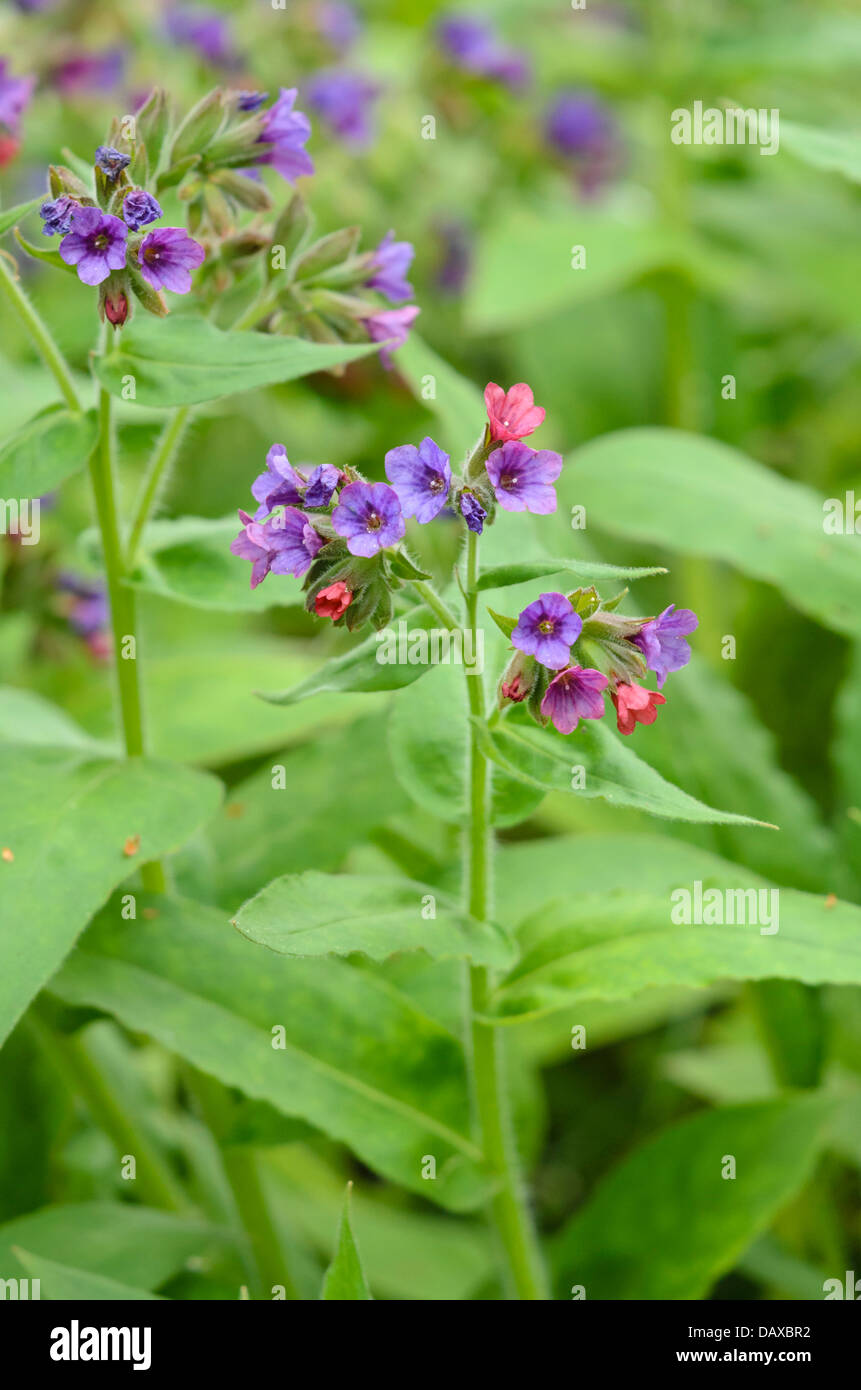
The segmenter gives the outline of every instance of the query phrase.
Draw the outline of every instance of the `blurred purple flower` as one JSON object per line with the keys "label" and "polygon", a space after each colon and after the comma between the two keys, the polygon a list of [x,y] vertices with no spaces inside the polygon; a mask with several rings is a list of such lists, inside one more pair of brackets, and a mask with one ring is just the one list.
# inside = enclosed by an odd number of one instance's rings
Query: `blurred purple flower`
{"label": "blurred purple flower", "polygon": [[559,732],[566,735],[574,732],[580,719],[594,719],[603,717],[605,710],[603,692],[608,684],[608,677],[595,669],[573,666],[560,672],[550,683],[541,702],[541,714],[550,720]]}
{"label": "blurred purple flower", "polygon": [[397,494],[393,488],[383,483],[353,482],[343,489],[332,515],[332,522],[336,533],[346,539],[348,549],[352,555],[369,557],[386,547],[396,544],[405,534],[405,524]]}
{"label": "blurred purple flower", "polygon": [[181,7],[173,7],[168,11],[165,22],[168,36],[177,42],[194,48],[204,60],[216,66],[230,68],[237,66],[239,59],[226,17],[218,11]]}
{"label": "blurred purple flower", "polygon": [[71,53],[51,69],[50,83],[64,99],[96,92],[109,92],[118,86],[123,78],[126,60],[124,51],[120,48],[111,48],[100,53],[83,51]]}
{"label": "blurred purple flower", "polygon": [[389,231],[374,252],[374,273],[365,283],[367,287],[377,290],[393,303],[410,298],[413,293],[413,287],[405,277],[415,254],[414,246],[408,241],[394,242],[394,231]]}
{"label": "blurred purple flower", "polygon": [[381,91],[378,85],[362,74],[342,69],[329,69],[318,72],[310,80],[306,89],[309,106],[320,115],[333,132],[351,146],[358,148],[367,147],[373,139],[372,108]]}
{"label": "blurred purple flower", "polygon": [[441,253],[440,261],[434,275],[434,281],[437,288],[447,295],[458,296],[463,292],[469,277],[472,265],[472,238],[470,230],[465,222],[456,220],[439,223],[435,230]]}
{"label": "blurred purple flower", "polygon": [[629,639],[645,656],[648,667],[656,674],[658,688],[662,687],[669,673],[683,668],[690,660],[691,652],[689,644],[684,639],[698,627],[698,618],[691,609],[675,609],[675,605],[670,605],[656,618],[644,624],[640,631]]}
{"label": "blurred purple flower", "polygon": [[110,650],[108,631],[110,619],[110,611],[105,585],[99,580],[88,581],[69,572],[61,572],[56,579],[56,588],[62,593],[70,595],[72,600],[66,608],[65,615],[72,630],[85,641],[92,654],[99,659],[106,659]]}
{"label": "blurred purple flower", "polygon": [[498,82],[513,89],[523,87],[529,79],[530,71],[527,57],[501,41],[491,24],[473,14],[453,14],[440,19],[436,31],[439,45],[447,57],[464,71]]}
{"label": "blurred purple flower", "polygon": [[264,115],[263,126],[259,141],[269,144],[273,147],[258,157],[256,163],[271,165],[284,179],[292,184],[299,176],[312,174],[314,170],[313,161],[303,147],[310,136],[311,128],[308,118],[304,113],[293,109],[297,94],[297,88],[287,89],[281,88],[277,99]]}
{"label": "blurred purple flower", "polygon": [[420,524],[428,524],[445,508],[451,481],[450,457],[429,437],[425,437],[419,446],[403,445],[388,451],[385,457],[386,475],[395,490],[405,517],[415,517]]}
{"label": "blurred purple flower", "polygon": [[191,286],[191,270],[199,267],[205,257],[204,247],[189,237],[183,229],[167,227],[150,232],[143,238],[138,251],[138,261],[143,277],[156,290],[165,289],[181,294],[189,293]]}
{"label": "blurred purple flower", "polygon": [[31,99],[36,83],[35,76],[13,77],[8,74],[8,61],[0,57],[0,127],[4,127],[12,136],[17,137],[19,133],[21,117]]}
{"label": "blurred purple flower", "polygon": [[569,90],[559,93],[547,110],[544,125],[546,141],[562,157],[573,162],[577,179],[583,194],[591,195],[614,174],[619,162],[619,139],[616,125],[608,109],[595,97],[585,92]]}
{"label": "blurred purple flower", "polygon": [[237,109],[245,113],[253,112],[259,109],[266,101],[268,93],[250,90],[243,90],[236,93],[236,101]]}
{"label": "blurred purple flower", "polygon": [[571,647],[578,639],[582,630],[582,620],[566,597],[560,593],[554,592],[542,595],[523,610],[511,635],[512,644],[520,651],[533,656],[544,666],[556,670],[569,665]]}
{"label": "blurred purple flower", "polygon": [[334,49],[343,54],[353,46],[361,30],[360,19],[350,4],[340,3],[336,0],[330,0],[326,3],[318,3],[314,8],[314,19],[318,32]]}
{"label": "blurred purple flower", "polygon": [[143,189],[135,189],[124,197],[122,212],[123,220],[131,230],[136,231],[163,216],[162,208],[154,197]]}
{"label": "blurred purple flower", "polygon": [[556,511],[557,501],[553,484],[560,475],[563,460],[559,454],[548,450],[535,451],[519,440],[508,441],[488,456],[486,467],[498,502],[506,511],[526,511],[540,516]]}
{"label": "blurred purple flower", "polygon": [[386,346],[380,349],[380,358],[384,366],[389,369],[392,365],[392,353],[407,340],[409,328],[420,311],[418,306],[411,305],[382,311],[365,319],[365,326],[372,340],[378,342],[386,342]]}
{"label": "blurred purple flower", "polygon": [[71,231],[65,235],[59,246],[59,254],[66,264],[76,266],[78,276],[82,283],[92,286],[98,285],[107,278],[111,271],[125,267],[127,228],[120,219],[95,207],[78,207],[73,214]]}

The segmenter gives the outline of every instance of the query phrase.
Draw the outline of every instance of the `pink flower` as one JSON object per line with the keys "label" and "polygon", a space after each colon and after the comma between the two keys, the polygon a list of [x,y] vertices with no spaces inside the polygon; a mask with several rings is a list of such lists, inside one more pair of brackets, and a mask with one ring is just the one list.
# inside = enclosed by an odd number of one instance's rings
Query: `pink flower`
{"label": "pink flower", "polygon": [[608,683],[608,678],[597,670],[573,666],[560,672],[550,683],[541,703],[541,713],[545,718],[549,718],[559,732],[567,736],[576,729],[580,719],[594,719],[603,717],[605,710],[603,692]]}
{"label": "pink flower", "polygon": [[319,591],[315,597],[314,602],[315,612],[322,617],[329,617],[334,621],[344,613],[352,601],[353,595],[351,591],[343,581],[337,581],[331,585]]}
{"label": "pink flower", "polygon": [[492,439],[500,441],[519,440],[533,433],[542,423],[545,417],[545,408],[535,406],[532,389],[525,383],[517,383],[506,392],[494,382],[486,386],[484,395]]}
{"label": "pink flower", "polygon": [[657,705],[666,703],[666,697],[659,693],[650,691],[634,684],[620,683],[611,695],[617,714],[617,725],[619,732],[625,735],[631,735],[637,722],[648,725],[654,723],[657,717]]}
{"label": "pink flower", "polygon": [[410,305],[381,311],[365,319],[365,326],[372,340],[384,344],[380,350],[380,359],[384,367],[388,369],[393,365],[391,354],[407,340],[409,328],[420,311],[417,305]]}

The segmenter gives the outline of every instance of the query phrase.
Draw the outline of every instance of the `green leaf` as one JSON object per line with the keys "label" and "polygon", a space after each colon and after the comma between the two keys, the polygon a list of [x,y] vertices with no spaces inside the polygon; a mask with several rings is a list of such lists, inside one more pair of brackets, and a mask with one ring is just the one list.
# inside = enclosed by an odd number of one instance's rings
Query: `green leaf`
{"label": "green leaf", "polygon": [[476,441],[485,423],[486,414],[482,393],[471,381],[460,374],[415,333],[412,329],[407,340],[398,350],[397,367],[418,399],[438,417],[439,425],[432,430],[442,447],[449,451],[456,462],[463,458]]}
{"label": "green leaf", "polygon": [[105,389],[122,398],[132,378],[137,402],[142,405],[166,408],[198,403],[302,377],[376,352],[376,344],[322,344],[252,332],[225,332],[205,320],[181,315],[159,320],[141,316],[117,338],[108,353],[94,358],[94,370]]}
{"label": "green leaf", "polygon": [[204,1222],[132,1204],[95,1201],[46,1207],[0,1225],[0,1278],[27,1277],[26,1269],[13,1252],[17,1247],[29,1253],[31,1259],[47,1259],[122,1284],[132,1269],[137,1286],[145,1290],[154,1290],[179,1271],[190,1257],[206,1254],[214,1245],[231,1239],[229,1233]]}
{"label": "green leaf", "polygon": [[[526,722],[515,714],[491,732],[482,720],[473,720],[486,755],[512,776],[546,791],[561,791],[589,798],[600,797],[614,804],[638,808],[658,817],[684,821],[765,826],[765,822],[710,807],[668,782],[598,721],[582,721],[575,733],[567,739]],[[575,779],[574,768],[582,769]]]}
{"label": "green leaf", "polygon": [[[115,901],[103,912],[50,986],[66,1002],[103,1008],[134,1031],[144,1032],[224,1084],[304,1120],[352,1148],[363,1163],[412,1191],[455,1210],[485,1201],[488,1189],[480,1152],[470,1137],[470,1102],[462,1042],[385,981],[365,970],[335,959],[300,959],[262,952],[229,926],[227,915],[185,900],[154,899],[156,918],[138,917],[131,932]],[[428,1153],[436,1158],[436,1180],[422,1180],[422,1160]]]}
{"label": "green leaf", "polygon": [[0,446],[0,497],[35,498],[53,490],[67,478],[84,467],[95,444],[98,425],[93,411],[78,416],[62,408],[50,408],[38,414]]}
{"label": "green leaf", "polygon": [[40,1280],[40,1299],[55,1301],[75,1300],[82,1301],[157,1300],[159,1296],[108,1277],[52,1260],[43,1255],[35,1255],[18,1247],[13,1247],[13,1253],[30,1278]]}
{"label": "green leaf", "polygon": [[299,584],[285,576],[270,575],[265,583],[252,590],[250,586],[250,565],[230,553],[230,543],[239,534],[240,523],[234,516],[215,521],[196,516],[151,522],[144,532],[140,559],[129,581],[135,588],[196,607],[229,612],[256,612],[280,605],[302,607],[303,597]]}
{"label": "green leaf", "polygon": [[825,130],[792,122],[780,120],[780,137],[781,145],[802,160],[805,164],[821,170],[838,172],[854,182],[861,182],[861,144],[858,133]]}
{"label": "green leaf", "polygon": [[416,681],[431,669],[429,665],[418,662],[411,664],[408,659],[409,633],[420,630],[426,632],[438,626],[439,620],[428,609],[420,607],[403,617],[406,661],[382,662],[377,657],[386,651],[382,641],[386,631],[372,635],[351,650],[326,662],[312,675],[297,685],[284,691],[271,693],[260,692],[260,698],[271,704],[290,705],[326,692],[376,692],[400,689]]}
{"label": "green leaf", "polygon": [[45,200],[44,194],[26,202],[0,212],[0,236],[2,236]]}
{"label": "green leaf", "polygon": [[561,514],[574,503],[585,505],[589,522],[613,534],[664,546],[676,551],[728,561],[743,572],[775,585],[803,612],[838,632],[861,634],[861,537],[825,534],[823,500],[809,488],[783,478],[723,443],[680,431],[652,428],[621,431],[590,442],[575,454],[558,482]]}
{"label": "green leaf", "polygon": [[[389,724],[389,746],[397,781],[419,805],[444,821],[465,824],[468,813],[467,775],[468,753],[466,680],[483,680],[482,675],[465,676],[463,669],[448,665],[435,666],[424,680],[405,689],[393,700]],[[518,824],[534,812],[544,798],[544,791],[494,767],[492,778],[492,823],[499,826]]]}
{"label": "green leaf", "polygon": [[326,1301],[371,1300],[371,1295],[351,1224],[350,1202],[352,1183],[348,1183],[339,1225],[335,1255],[324,1277],[321,1298]]}
{"label": "green leaf", "polygon": [[23,251],[29,256],[34,259],[64,272],[65,274],[75,276],[76,272],[73,266],[64,261],[56,248],[32,243],[25,238],[16,226],[13,234],[15,240]]}
{"label": "green leaf", "polygon": [[[243,936],[280,954],[301,957],[360,952],[379,962],[400,951],[424,950],[434,959],[467,958],[478,964],[499,967],[513,963],[513,946],[499,929],[473,919],[436,890],[407,879],[349,875],[329,875],[310,870],[304,873],[285,875],[273,881],[240,908],[233,923]],[[424,909],[431,904],[436,915],[426,918]]]}
{"label": "green leaf", "polygon": [[580,561],[576,559],[543,559],[539,560],[515,561],[486,568],[479,578],[477,588],[481,591],[514,585],[555,574],[570,574],[576,578],[590,581],[639,579],[667,573],[666,568],[654,567],[625,568],[594,561]]}
{"label": "green leaf", "polygon": [[[0,862],[4,909],[0,946],[0,1035],[4,1037],[29,1002],[60,964],[82,928],[112,890],[146,861],[174,851],[217,809],[221,786],[215,779],[194,770],[149,759],[117,760],[85,746],[2,744],[3,776],[0,780],[0,846],[12,853],[12,860]],[[140,845],[131,855],[126,852],[128,842],[136,843]]]}
{"label": "green leaf", "polygon": [[[569,1297],[572,1286],[583,1285],[587,1299],[693,1300],[705,1297],[718,1279],[729,1270],[807,1180],[822,1143],[824,1127],[833,1102],[818,1095],[701,1113],[672,1127],[635,1150],[603,1182],[554,1242],[560,1296]],[[734,1177],[723,1177],[730,1159],[734,1161]]]}

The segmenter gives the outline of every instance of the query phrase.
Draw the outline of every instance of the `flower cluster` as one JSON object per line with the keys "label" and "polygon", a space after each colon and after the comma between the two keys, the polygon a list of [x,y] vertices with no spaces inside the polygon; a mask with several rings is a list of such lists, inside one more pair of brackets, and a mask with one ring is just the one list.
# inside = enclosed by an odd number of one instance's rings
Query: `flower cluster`
{"label": "flower cluster", "polygon": [[541,724],[550,721],[561,734],[572,734],[581,719],[600,719],[605,713],[604,693],[608,690],[617,714],[617,727],[624,736],[632,733],[637,723],[653,724],[666,697],[637,683],[651,670],[661,688],[670,672],[680,669],[690,660],[690,647],[685,639],[698,625],[694,612],[670,606],[655,618],[628,618],[615,612],[623,594],[603,604],[595,589],[577,589],[567,595],[556,592],[543,594],[524,609],[516,620],[493,615],[517,650],[499,684],[499,706],[526,701],[529,711]]}

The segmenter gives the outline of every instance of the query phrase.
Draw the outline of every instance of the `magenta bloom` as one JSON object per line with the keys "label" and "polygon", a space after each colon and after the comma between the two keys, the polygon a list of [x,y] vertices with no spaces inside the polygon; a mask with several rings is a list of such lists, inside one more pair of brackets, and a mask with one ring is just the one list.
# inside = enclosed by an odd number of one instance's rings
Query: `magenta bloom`
{"label": "magenta bloom", "polygon": [[557,501],[553,484],[559,476],[563,462],[560,455],[552,451],[535,451],[519,441],[510,441],[489,455],[486,466],[498,503],[506,510],[544,515],[556,511]]}
{"label": "magenta bloom", "polygon": [[66,56],[51,72],[51,85],[66,99],[97,92],[109,92],[122,81],[125,65],[125,56],[122,48],[113,48],[100,52],[77,51]]}
{"label": "magenta bloom", "polygon": [[310,106],[344,142],[356,148],[366,147],[373,140],[372,107],[380,94],[380,88],[362,74],[341,69],[330,69],[316,73],[308,84],[307,97]]}
{"label": "magenta bloom", "polygon": [[522,611],[511,636],[513,645],[526,654],[535,656],[540,663],[550,669],[556,670],[568,665],[571,647],[578,639],[582,630],[582,621],[567,598],[559,593],[543,594]]}
{"label": "magenta bloom", "polygon": [[302,499],[302,490],[305,479],[290,465],[284,444],[275,443],[271,446],[266,457],[266,471],[257,477],[251,487],[252,495],[260,505],[255,515],[255,520],[259,521],[271,513],[276,506],[285,504],[290,505],[299,503]]}
{"label": "magenta bloom", "polygon": [[392,353],[407,340],[409,327],[420,312],[418,306],[410,305],[395,309],[384,310],[365,319],[365,326],[372,340],[386,344],[380,351],[380,358],[384,366],[389,369],[392,365]]}
{"label": "magenta bloom", "polygon": [[142,189],[136,189],[127,194],[123,202],[122,214],[123,219],[131,230],[136,231],[161,217],[163,213],[161,206],[151,194]]}
{"label": "magenta bloom", "polygon": [[603,717],[605,710],[603,692],[608,684],[608,677],[594,669],[573,666],[560,672],[550,683],[541,703],[541,713],[545,718],[549,718],[559,732],[566,735],[574,732],[580,719],[594,719]]}
{"label": "magenta bloom", "polygon": [[535,406],[532,389],[525,383],[517,383],[506,391],[492,381],[485,388],[484,396],[492,439],[505,442],[522,439],[531,434],[543,423],[546,413],[544,408]]}
{"label": "magenta bloom", "polygon": [[306,572],[324,543],[323,538],[317,533],[303,513],[292,507],[288,507],[263,527],[274,553],[270,566],[271,572],[299,577]]}
{"label": "magenta bloom", "polygon": [[451,482],[450,457],[429,437],[425,437],[419,446],[403,445],[390,450],[385,457],[385,472],[398,497],[405,518],[414,516],[419,523],[426,524],[433,520],[445,507]]}
{"label": "magenta bloom", "polygon": [[413,287],[406,278],[406,273],[415,255],[413,244],[406,241],[394,242],[394,231],[389,231],[378,246],[374,254],[374,274],[365,282],[367,287],[377,290],[393,303],[410,298],[413,293]]}
{"label": "magenta bloom", "polygon": [[0,59],[0,127],[4,127],[11,135],[17,137],[19,133],[21,117],[30,101],[36,84],[36,78],[32,76],[15,78],[7,74],[8,65],[6,59]]}
{"label": "magenta bloom", "polygon": [[303,148],[311,133],[310,122],[305,114],[293,109],[297,94],[297,88],[287,89],[281,88],[277,101],[264,113],[263,128],[258,140],[272,147],[256,158],[256,163],[271,165],[286,181],[293,184],[298,177],[314,173],[314,162]]}
{"label": "magenta bloom", "polygon": [[112,271],[125,267],[127,227],[120,219],[95,207],[80,207],[73,213],[71,230],[59,244],[59,254],[66,264],[76,266],[78,276],[82,283],[92,286],[98,285],[107,278]]}
{"label": "magenta bloom", "polygon": [[251,578],[251,588],[254,589],[269,573],[273,552],[264,526],[255,522],[245,511],[239,510],[239,516],[244,528],[230,546],[231,553],[243,559],[250,561],[252,565]]}
{"label": "magenta bloom", "polygon": [[332,513],[332,522],[336,533],[346,539],[348,549],[352,555],[369,557],[388,546],[394,545],[405,535],[405,524],[397,494],[391,486],[381,483],[354,482],[344,488],[340,495],[339,502]]}
{"label": "magenta bloom", "polygon": [[698,618],[692,610],[683,609],[674,611],[676,605],[671,605],[656,618],[646,623],[640,631],[630,639],[645,655],[648,667],[656,674],[658,687],[662,687],[668,674],[685,666],[690,659],[691,651],[685,637],[694,631],[698,625]]}
{"label": "magenta bloom", "polygon": [[143,277],[156,290],[166,289],[181,294],[189,293],[191,286],[191,269],[199,267],[205,257],[204,248],[181,229],[166,227],[148,233],[141,242],[138,253],[138,261]]}

